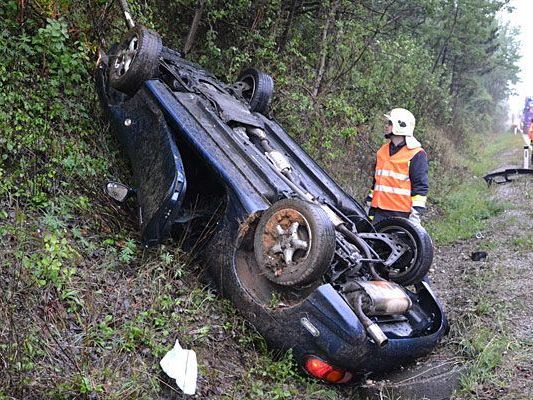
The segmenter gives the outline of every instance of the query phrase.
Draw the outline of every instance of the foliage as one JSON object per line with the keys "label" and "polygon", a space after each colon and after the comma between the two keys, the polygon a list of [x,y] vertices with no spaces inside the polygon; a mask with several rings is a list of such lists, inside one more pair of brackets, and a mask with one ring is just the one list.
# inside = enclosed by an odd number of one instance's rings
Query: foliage
{"label": "foliage", "polygon": [[[274,113],[292,135],[340,180],[348,184],[359,198],[366,191],[373,153],[380,144],[381,136],[372,132],[381,130],[383,113],[392,107],[401,106],[411,109],[418,119],[417,134],[424,142],[428,132],[437,127],[455,143],[467,141],[472,134],[502,127],[504,111],[503,102],[509,93],[510,84],[516,81],[518,54],[513,32],[498,22],[497,13],[507,8],[506,1],[493,0],[441,1],[428,0],[408,3],[397,1],[354,2],[346,0],[269,2],[246,0],[232,2],[206,1],[190,56],[228,80],[234,80],[243,67],[254,65],[270,73],[277,84],[277,95],[273,103]],[[177,48],[189,32],[189,26],[202,1],[182,0],[158,8],[160,19],[168,21],[178,19],[186,21],[166,36]],[[451,148],[444,154],[433,154],[439,164],[447,158]]]}
{"label": "foliage", "polygon": [[36,207],[50,206],[52,198],[63,191],[70,182],[79,181],[102,174],[108,168],[105,159],[94,155],[91,138],[94,126],[90,113],[91,99],[75,97],[80,92],[92,92],[89,76],[89,53],[87,45],[78,40],[73,40],[69,37],[67,22],[63,20],[47,19],[45,26],[39,27],[30,20],[24,27],[10,26],[11,30],[0,31],[0,116],[2,136],[0,140],[0,178],[0,198],[8,198],[23,205],[27,204]]}

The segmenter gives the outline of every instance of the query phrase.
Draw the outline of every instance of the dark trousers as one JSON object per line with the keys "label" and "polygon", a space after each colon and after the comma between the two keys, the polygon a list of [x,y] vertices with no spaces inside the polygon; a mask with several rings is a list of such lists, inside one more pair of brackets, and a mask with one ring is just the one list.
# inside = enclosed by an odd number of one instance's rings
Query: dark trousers
{"label": "dark trousers", "polygon": [[374,217],[372,221],[374,223],[376,223],[384,219],[392,217],[398,217],[409,218],[410,212],[405,212],[386,210],[381,209],[377,208],[371,208],[369,212],[369,216],[373,216]]}

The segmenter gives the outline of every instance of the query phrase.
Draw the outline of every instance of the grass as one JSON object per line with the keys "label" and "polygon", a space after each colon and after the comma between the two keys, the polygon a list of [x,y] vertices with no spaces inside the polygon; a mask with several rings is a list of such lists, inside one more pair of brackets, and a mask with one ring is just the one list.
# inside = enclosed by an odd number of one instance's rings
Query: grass
{"label": "grass", "polygon": [[492,190],[481,177],[488,173],[498,165],[498,154],[517,146],[521,146],[522,140],[518,135],[503,134],[490,136],[484,143],[484,147],[479,147],[469,156],[465,158],[465,164],[470,172],[464,181],[454,187],[443,195],[433,198],[435,204],[442,212],[442,217],[429,221],[426,227],[436,243],[440,245],[446,245],[459,240],[471,238],[484,229],[488,220],[504,211],[508,206],[492,198]]}
{"label": "grass", "polygon": [[531,236],[531,232],[529,232],[522,236],[517,237],[512,239],[512,245],[519,250],[529,250],[533,249],[533,237]]}
{"label": "grass", "polygon": [[502,363],[503,359],[510,351],[518,348],[517,342],[507,335],[503,334],[495,334],[491,329],[483,328],[476,331],[475,335],[470,335],[461,342],[464,347],[466,353],[465,355],[472,360],[466,374],[462,376],[461,382],[462,392],[477,395],[480,388],[489,383],[496,386],[505,386],[506,382],[502,379],[495,372]]}
{"label": "grass", "polygon": [[428,230],[437,244],[442,245],[453,243],[458,240],[470,238],[474,237],[476,233],[481,231],[485,228],[487,220],[499,214],[505,209],[503,204],[499,203],[492,199],[490,189],[486,187],[486,183],[480,182],[475,178],[470,181],[462,184],[444,198],[440,205],[441,209],[444,213],[444,217],[435,221],[429,221],[427,225]]}
{"label": "grass", "polygon": [[[509,311],[510,305],[498,304],[486,299],[482,299],[483,294],[473,296],[472,302],[475,304],[472,313],[455,321],[456,326],[453,334],[458,342],[457,349],[465,359],[468,367],[461,379],[461,386],[459,391],[461,398],[470,399],[477,399],[484,393],[497,391],[507,387],[512,377],[501,371],[507,358],[515,358],[527,351],[527,346],[515,338],[506,324],[506,315]],[[478,293],[483,293],[483,289],[479,289]]]}
{"label": "grass", "polygon": [[505,386],[509,383],[499,370],[505,357],[520,350],[521,344],[511,335],[511,331],[505,322],[508,314],[512,309],[512,305],[497,301],[487,296],[487,290],[504,274],[500,267],[489,268],[485,265],[475,267],[464,276],[462,284],[466,293],[461,301],[454,303],[453,306],[459,314],[453,322],[450,341],[454,344],[455,352],[463,356],[467,365],[467,370],[461,378],[460,398],[469,399],[478,399],[478,395],[489,390],[496,390]]}
{"label": "grass", "polygon": [[[481,177],[498,167],[500,162],[502,153],[509,151],[514,148],[522,148],[524,144],[521,135],[516,135],[506,133],[502,134],[492,134],[487,137],[478,137],[473,139],[469,146],[471,150],[469,155],[464,158],[466,166],[473,172],[476,177]],[[511,160],[515,164],[521,165],[523,159]]]}

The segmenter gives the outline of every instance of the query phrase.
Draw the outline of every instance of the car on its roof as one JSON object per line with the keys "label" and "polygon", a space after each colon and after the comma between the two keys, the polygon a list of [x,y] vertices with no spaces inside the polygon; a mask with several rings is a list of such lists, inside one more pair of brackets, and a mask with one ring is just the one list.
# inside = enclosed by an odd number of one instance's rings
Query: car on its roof
{"label": "car on its roof", "polygon": [[[269,75],[252,68],[245,70],[233,84],[223,83],[205,69],[183,58],[180,53],[164,46],[158,33],[137,25],[126,34],[122,42],[101,55],[97,69],[97,90],[103,107],[132,166],[142,242],[147,246],[154,246],[170,239],[185,226],[195,234],[205,239],[202,253],[221,294],[228,297],[274,349],[291,349],[295,358],[310,375],[331,382],[346,382],[354,376],[391,369],[429,353],[446,331],[447,323],[443,308],[425,278],[433,258],[433,244],[424,228],[401,218],[391,218],[372,225],[361,205],[348,194],[308,155],[270,114],[270,102],[273,95],[273,80]],[[134,193],[126,186],[112,181],[107,186],[108,194],[119,201]]]}

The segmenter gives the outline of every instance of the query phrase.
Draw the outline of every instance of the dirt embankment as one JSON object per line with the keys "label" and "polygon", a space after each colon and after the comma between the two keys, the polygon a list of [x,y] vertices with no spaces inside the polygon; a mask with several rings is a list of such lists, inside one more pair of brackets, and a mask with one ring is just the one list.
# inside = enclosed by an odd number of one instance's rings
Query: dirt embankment
{"label": "dirt embankment", "polygon": [[[438,352],[465,359],[468,365],[467,374],[462,378],[463,393],[455,397],[459,399],[533,399],[533,283],[533,181],[530,176],[525,176],[511,183],[493,186],[491,192],[495,199],[503,204],[505,211],[496,217],[490,219],[485,229],[470,239],[437,248],[431,279],[445,304],[450,321],[451,331]],[[498,155],[500,168],[521,167],[522,149],[518,148]],[[480,261],[472,261],[471,256],[474,251],[487,252],[487,259]]]}

